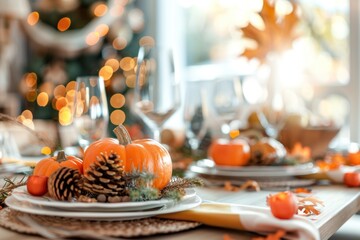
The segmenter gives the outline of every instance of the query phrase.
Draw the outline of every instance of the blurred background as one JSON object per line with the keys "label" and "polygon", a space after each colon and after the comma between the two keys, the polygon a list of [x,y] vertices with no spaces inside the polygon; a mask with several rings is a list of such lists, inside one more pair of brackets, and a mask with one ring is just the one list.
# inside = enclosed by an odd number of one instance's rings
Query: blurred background
{"label": "blurred background", "polygon": [[[200,142],[209,137],[229,133],[230,129],[245,129],[256,125],[270,136],[282,138],[291,145],[295,143],[280,131],[286,127],[295,126],[303,130],[324,129],[328,132],[315,135],[336,147],[360,141],[359,114],[359,54],[358,50],[359,34],[359,3],[355,0],[300,0],[296,1],[280,0],[275,1],[251,0],[178,0],[174,1],[156,0],[16,0],[0,2],[0,112],[12,116],[25,125],[37,131],[42,131],[63,147],[76,144],[76,136],[71,134],[72,120],[70,106],[73,97],[76,77],[87,75],[100,75],[104,79],[108,103],[109,117],[108,136],[112,135],[112,129],[119,124],[126,125],[133,139],[149,136],[148,128],[130,108],[136,79],[137,58],[139,46],[149,41],[172,46],[177,53],[178,71],[182,86],[182,106],[165,124],[162,139],[170,145],[181,148],[185,140],[183,113],[187,87],[208,89],[207,100],[210,107],[207,116],[201,115],[198,120],[207,124],[206,132],[201,137]],[[215,84],[224,79],[237,82],[236,102],[226,106],[229,91],[222,92]],[[223,119],[229,113],[233,114]]]}

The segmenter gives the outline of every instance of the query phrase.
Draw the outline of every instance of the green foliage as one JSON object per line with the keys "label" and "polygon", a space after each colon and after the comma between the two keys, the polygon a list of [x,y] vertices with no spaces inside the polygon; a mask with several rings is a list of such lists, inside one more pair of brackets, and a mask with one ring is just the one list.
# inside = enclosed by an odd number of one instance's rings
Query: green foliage
{"label": "green foliage", "polygon": [[12,180],[7,178],[3,179],[5,182],[3,186],[0,190],[0,206],[2,206],[3,205],[6,198],[11,194],[12,190],[20,186],[26,185],[26,179],[25,181],[26,176],[23,176],[17,183],[15,178]]}

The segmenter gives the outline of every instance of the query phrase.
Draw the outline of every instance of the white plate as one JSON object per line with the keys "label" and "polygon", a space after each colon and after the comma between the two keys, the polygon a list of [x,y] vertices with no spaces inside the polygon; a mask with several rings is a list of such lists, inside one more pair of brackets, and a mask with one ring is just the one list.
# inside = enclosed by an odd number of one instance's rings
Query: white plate
{"label": "white plate", "polygon": [[246,166],[242,167],[220,166],[216,166],[212,160],[208,159],[204,159],[198,161],[190,166],[190,170],[195,173],[201,174],[218,176],[239,177],[255,177],[259,178],[264,177],[281,177],[298,176],[312,174],[318,172],[318,168],[311,163],[302,164],[291,166]]}
{"label": "white plate", "polygon": [[[136,211],[140,211],[144,210],[157,208],[173,202],[173,200],[169,199],[162,199],[149,201],[137,202],[106,203],[101,203],[97,202],[93,203],[75,202],[58,201],[50,198],[45,195],[40,197],[30,195],[26,190],[26,186],[22,186],[17,188],[13,190],[12,195],[16,200],[33,204],[45,207],[59,208],[64,210],[73,211],[102,212],[109,211],[113,212]],[[181,200],[185,200],[192,197],[196,195],[195,189],[186,189],[186,195]]]}
{"label": "white plate", "polygon": [[160,209],[156,210],[148,211],[126,212],[87,212],[63,211],[59,209],[48,207],[41,206],[27,202],[18,201],[14,196],[10,196],[5,199],[5,204],[12,209],[22,212],[33,214],[50,216],[67,217],[80,219],[99,220],[115,221],[116,220],[127,220],[138,219],[155,216],[161,214],[173,213],[190,209],[200,205],[201,201],[200,197],[196,195],[181,201],[174,204],[173,202],[167,205]]}

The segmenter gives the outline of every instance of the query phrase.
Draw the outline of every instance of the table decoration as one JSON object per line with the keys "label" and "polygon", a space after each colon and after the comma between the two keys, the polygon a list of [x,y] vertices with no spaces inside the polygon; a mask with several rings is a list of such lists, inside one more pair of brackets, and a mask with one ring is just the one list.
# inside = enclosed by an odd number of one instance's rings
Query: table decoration
{"label": "table decoration", "polygon": [[6,208],[0,211],[0,226],[10,229],[17,232],[31,234],[39,234],[36,230],[24,224],[18,220],[18,217],[25,216],[29,216],[40,224],[49,228],[53,227],[62,229],[66,231],[83,230],[87,231],[90,233],[107,236],[120,237],[133,237],[152,236],[150,235],[178,232],[185,230],[192,229],[199,226],[201,223],[186,221],[170,220],[155,218],[147,218],[135,220],[123,221],[99,221],[95,220],[91,221],[78,219],[37,215],[29,214],[13,210],[9,208]]}
{"label": "table decoration", "polygon": [[293,218],[286,220],[276,218],[271,213],[269,208],[249,206],[245,206],[236,204],[208,203],[203,203],[199,206],[189,210],[175,213],[157,216],[161,218],[181,220],[196,221],[207,225],[226,228],[263,233],[263,234],[276,232],[280,229],[284,230],[286,234],[285,238],[290,239],[305,239],[314,240],[321,239],[318,231],[313,223],[304,217],[300,216],[294,216]]}

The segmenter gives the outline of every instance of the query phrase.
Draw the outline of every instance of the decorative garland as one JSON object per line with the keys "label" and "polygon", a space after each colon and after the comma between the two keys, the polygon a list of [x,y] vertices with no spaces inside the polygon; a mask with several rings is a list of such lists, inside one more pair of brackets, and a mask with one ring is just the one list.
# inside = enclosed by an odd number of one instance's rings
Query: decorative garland
{"label": "decorative garland", "polygon": [[89,50],[98,51],[101,46],[101,41],[98,41],[96,45],[91,46],[86,43],[86,37],[90,34],[97,31],[96,30],[97,27],[102,24],[111,25],[122,16],[122,12],[115,13],[110,9],[115,9],[122,6],[123,8],[126,3],[125,1],[113,0],[109,0],[107,5],[109,9],[106,14],[100,17],[95,18],[89,22],[86,26],[78,30],[70,30],[66,32],[59,32],[55,30],[50,26],[44,23],[40,22],[33,26],[29,25],[26,20],[21,21],[22,25],[25,32],[34,43],[39,46],[53,52],[64,57],[74,57],[79,55],[85,50]]}

